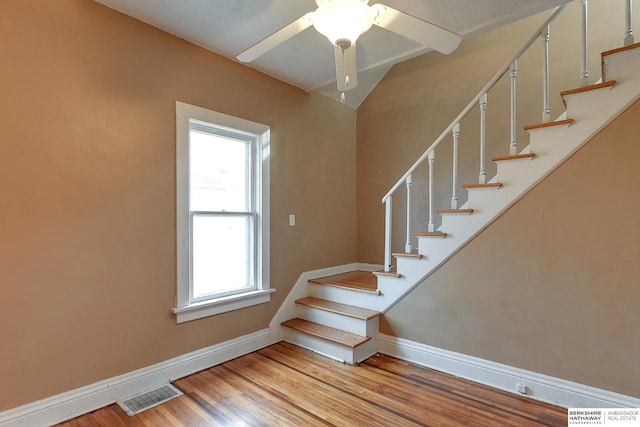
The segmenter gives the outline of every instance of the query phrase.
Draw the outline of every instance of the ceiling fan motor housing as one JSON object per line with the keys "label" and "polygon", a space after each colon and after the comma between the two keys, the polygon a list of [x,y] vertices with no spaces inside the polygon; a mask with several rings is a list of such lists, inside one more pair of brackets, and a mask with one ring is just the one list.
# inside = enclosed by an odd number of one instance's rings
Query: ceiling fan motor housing
{"label": "ceiling fan motor housing", "polygon": [[342,38],[335,41],[335,46],[339,48],[344,51],[345,50],[352,46],[352,41],[345,38]]}

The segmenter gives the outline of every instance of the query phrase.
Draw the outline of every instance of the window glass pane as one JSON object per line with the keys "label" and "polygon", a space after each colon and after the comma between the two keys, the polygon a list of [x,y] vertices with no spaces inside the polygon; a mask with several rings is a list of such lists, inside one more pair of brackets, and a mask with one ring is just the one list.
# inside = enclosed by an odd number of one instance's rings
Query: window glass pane
{"label": "window glass pane", "polygon": [[190,211],[213,211],[244,212],[251,211],[248,201],[249,187],[249,142],[231,139],[212,134],[191,130],[190,135]]}
{"label": "window glass pane", "polygon": [[241,290],[253,287],[252,280],[252,268],[253,264],[252,249],[250,241],[252,216],[206,216],[194,215],[193,220],[193,297],[198,298],[208,294]]}

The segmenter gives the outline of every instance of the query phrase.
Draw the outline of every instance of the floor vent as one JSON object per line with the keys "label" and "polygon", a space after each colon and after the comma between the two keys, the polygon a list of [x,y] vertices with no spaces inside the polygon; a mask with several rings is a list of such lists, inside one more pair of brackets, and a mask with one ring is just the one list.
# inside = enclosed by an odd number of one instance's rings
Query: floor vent
{"label": "floor vent", "polygon": [[122,401],[118,401],[118,405],[129,415],[132,416],[179,396],[183,394],[180,390],[170,384],[167,384],[154,389],[134,396]]}

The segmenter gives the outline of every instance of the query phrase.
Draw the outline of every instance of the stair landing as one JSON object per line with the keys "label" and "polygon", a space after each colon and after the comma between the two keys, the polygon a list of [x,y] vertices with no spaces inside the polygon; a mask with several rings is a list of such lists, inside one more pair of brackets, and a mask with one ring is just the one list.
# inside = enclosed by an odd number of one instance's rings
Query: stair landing
{"label": "stair landing", "polygon": [[377,277],[369,271],[356,270],[349,272],[318,278],[308,280],[308,282],[316,284],[339,287],[369,292],[377,292]]}

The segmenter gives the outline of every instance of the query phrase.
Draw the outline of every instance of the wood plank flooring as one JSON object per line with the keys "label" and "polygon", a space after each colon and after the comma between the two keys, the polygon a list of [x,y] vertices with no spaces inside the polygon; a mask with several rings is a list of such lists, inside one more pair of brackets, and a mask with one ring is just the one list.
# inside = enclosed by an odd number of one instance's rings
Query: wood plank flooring
{"label": "wood plank flooring", "polygon": [[110,426],[399,426],[567,426],[567,410],[483,386],[421,367],[384,355],[376,355],[355,367],[334,361],[287,343],[282,342],[176,381],[174,385],[184,391],[184,395],[132,417],[127,416],[118,405],[112,405],[61,424],[62,427]]}

